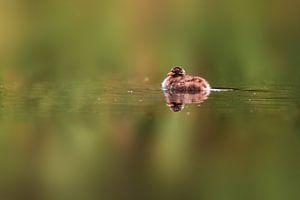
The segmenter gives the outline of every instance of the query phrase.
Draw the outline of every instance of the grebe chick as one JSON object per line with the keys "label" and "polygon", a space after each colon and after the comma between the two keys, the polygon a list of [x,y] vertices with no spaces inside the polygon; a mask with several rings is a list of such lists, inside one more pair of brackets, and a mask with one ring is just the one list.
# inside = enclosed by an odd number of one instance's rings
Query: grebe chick
{"label": "grebe chick", "polygon": [[165,90],[179,92],[189,92],[196,93],[202,91],[208,91],[211,89],[209,84],[205,79],[198,76],[186,75],[185,71],[182,67],[176,66],[168,73],[166,78],[165,79],[162,83],[162,89]]}

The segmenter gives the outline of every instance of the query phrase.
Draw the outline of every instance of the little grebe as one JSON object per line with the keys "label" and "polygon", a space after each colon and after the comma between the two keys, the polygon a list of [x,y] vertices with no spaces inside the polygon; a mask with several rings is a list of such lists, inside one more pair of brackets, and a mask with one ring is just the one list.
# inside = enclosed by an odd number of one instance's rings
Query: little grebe
{"label": "little grebe", "polygon": [[162,84],[162,89],[165,90],[180,92],[189,92],[196,93],[202,91],[208,91],[211,89],[209,83],[204,79],[198,76],[186,75],[186,73],[184,69],[180,67],[176,66],[166,75],[169,75],[165,79]]}

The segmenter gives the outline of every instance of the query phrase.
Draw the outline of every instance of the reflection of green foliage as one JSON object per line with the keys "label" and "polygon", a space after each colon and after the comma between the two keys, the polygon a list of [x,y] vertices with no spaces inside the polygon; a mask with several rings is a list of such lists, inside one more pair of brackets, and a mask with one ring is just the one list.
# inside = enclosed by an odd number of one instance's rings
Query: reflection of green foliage
{"label": "reflection of green foliage", "polygon": [[[168,195],[173,196],[176,190],[182,195],[187,193],[197,199],[204,195],[218,199],[225,197],[233,199],[245,198],[253,192],[262,192],[264,198],[269,198],[289,192],[293,197],[299,188],[292,188],[298,178],[295,170],[290,171],[285,169],[292,166],[296,169],[300,166],[297,161],[299,146],[297,142],[298,126],[290,126],[297,117],[294,102],[290,102],[293,106],[283,106],[291,98],[290,93],[281,93],[257,92],[255,98],[251,92],[216,94],[200,106],[187,106],[182,113],[172,113],[163,102],[163,95],[161,91],[144,90],[145,85],[139,84],[142,89],[133,89],[133,93],[127,93],[127,87],[110,87],[109,82],[105,85],[90,81],[63,84],[41,83],[29,87],[25,86],[8,88],[3,99],[6,106],[1,114],[0,123],[0,156],[5,160],[0,167],[1,185],[10,195],[11,188],[26,187],[26,192],[20,189],[19,193],[12,193],[19,197],[32,194],[37,190],[43,195],[56,197],[74,195],[84,196],[89,195],[97,197],[120,195],[111,191],[124,190],[131,196],[135,194],[137,187],[145,196]],[[271,94],[285,96],[281,102]],[[134,186],[134,189],[124,188],[124,184]],[[291,172],[294,179],[290,178]],[[290,115],[284,115],[287,111]]]}

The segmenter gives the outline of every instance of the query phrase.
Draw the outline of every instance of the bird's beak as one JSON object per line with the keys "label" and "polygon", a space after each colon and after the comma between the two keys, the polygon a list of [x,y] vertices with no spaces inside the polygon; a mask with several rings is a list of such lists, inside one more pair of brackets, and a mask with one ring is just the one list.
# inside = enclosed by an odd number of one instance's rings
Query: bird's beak
{"label": "bird's beak", "polygon": [[175,75],[174,74],[173,72],[170,72],[166,75],[171,76]]}

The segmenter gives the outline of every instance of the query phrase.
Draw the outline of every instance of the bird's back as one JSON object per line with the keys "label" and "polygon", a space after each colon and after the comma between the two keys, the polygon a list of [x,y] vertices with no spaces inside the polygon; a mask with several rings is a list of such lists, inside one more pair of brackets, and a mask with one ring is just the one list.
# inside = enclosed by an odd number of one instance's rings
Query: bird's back
{"label": "bird's back", "polygon": [[163,83],[163,87],[168,90],[180,91],[185,92],[196,92],[210,89],[210,87],[208,83],[205,79],[202,78],[197,76],[186,75],[184,76],[172,77],[166,78],[164,82]]}

